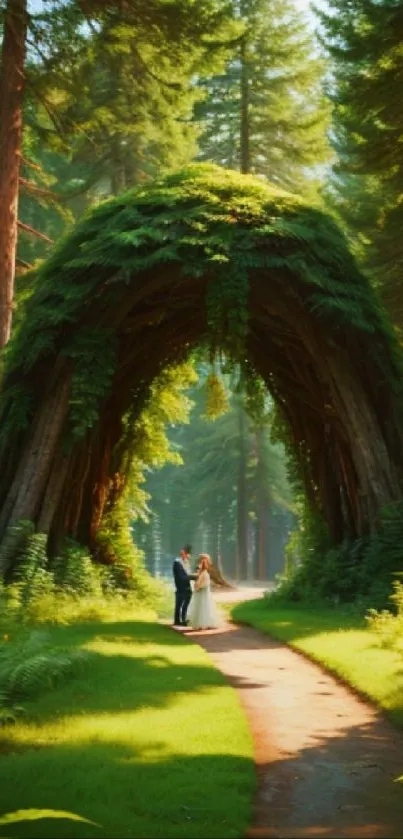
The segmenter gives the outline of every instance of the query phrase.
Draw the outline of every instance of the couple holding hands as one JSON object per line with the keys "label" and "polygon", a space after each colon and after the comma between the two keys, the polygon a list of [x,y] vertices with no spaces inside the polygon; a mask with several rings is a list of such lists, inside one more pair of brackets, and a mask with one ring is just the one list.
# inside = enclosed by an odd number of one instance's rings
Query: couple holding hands
{"label": "couple holding hands", "polygon": [[[208,554],[200,554],[195,574],[191,572],[189,561],[191,550],[191,545],[185,545],[173,562],[173,573],[175,585],[175,605],[174,626],[186,626],[190,623],[193,629],[213,629],[219,626],[220,622],[212,595],[209,569],[211,565],[211,560]],[[192,593],[191,581],[194,581],[194,588]],[[190,608],[188,613],[189,603]]]}

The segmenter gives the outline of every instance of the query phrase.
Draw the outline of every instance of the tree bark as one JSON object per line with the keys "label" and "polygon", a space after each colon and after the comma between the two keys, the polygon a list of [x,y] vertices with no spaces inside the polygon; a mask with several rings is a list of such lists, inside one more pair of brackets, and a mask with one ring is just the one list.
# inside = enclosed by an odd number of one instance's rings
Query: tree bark
{"label": "tree bark", "polygon": [[2,512],[1,526],[4,535],[1,542],[0,575],[4,576],[13,557],[11,543],[15,537],[9,527],[24,519],[36,522],[43,500],[53,463],[68,410],[70,387],[70,379],[66,377],[59,388],[51,392],[43,403],[21,461],[20,467],[17,471]]}
{"label": "tree bark", "polygon": [[328,363],[333,382],[334,399],[339,414],[343,419],[349,438],[351,455],[355,468],[358,481],[357,491],[360,510],[360,528],[357,535],[375,527],[380,510],[385,506],[400,497],[399,479],[395,465],[391,459],[380,427],[367,395],[363,389],[360,380],[349,367],[348,360],[341,355],[329,355]]}
{"label": "tree bark", "polygon": [[52,469],[42,504],[37,527],[38,532],[49,533],[53,521],[54,515],[59,503],[68,471],[70,460],[68,457],[59,454],[54,460]]}
{"label": "tree bark", "polygon": [[21,156],[22,130],[22,109],[25,77],[24,73],[27,27],[27,0],[8,0],[4,20],[4,31],[0,75],[0,304],[0,348],[4,347],[10,337],[12,320],[17,237],[19,176]]}

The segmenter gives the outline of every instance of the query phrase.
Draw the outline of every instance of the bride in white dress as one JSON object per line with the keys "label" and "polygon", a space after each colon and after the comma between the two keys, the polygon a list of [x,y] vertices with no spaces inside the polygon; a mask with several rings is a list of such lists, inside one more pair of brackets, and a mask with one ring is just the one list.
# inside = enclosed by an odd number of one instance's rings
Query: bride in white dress
{"label": "bride in white dress", "polygon": [[195,582],[193,594],[189,612],[190,624],[195,629],[209,629],[218,628],[221,623],[211,591],[210,575],[208,570],[211,562],[210,557],[206,554],[201,554],[199,558],[199,574]]}

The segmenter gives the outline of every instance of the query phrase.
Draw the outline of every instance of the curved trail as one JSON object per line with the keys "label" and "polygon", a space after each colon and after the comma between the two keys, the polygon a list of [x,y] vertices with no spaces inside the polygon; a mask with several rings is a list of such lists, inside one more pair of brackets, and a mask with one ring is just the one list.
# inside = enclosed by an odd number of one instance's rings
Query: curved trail
{"label": "curved trail", "polygon": [[[403,733],[391,726],[374,707],[360,699],[332,676],[291,649],[251,628],[227,624],[222,629],[213,631],[182,630],[188,637],[202,646],[238,692],[252,732],[258,784],[253,823],[247,834],[248,839],[297,839],[301,837],[342,839],[403,839],[403,784],[395,781],[403,772]],[[250,590],[246,592],[223,593],[217,596],[218,601],[243,599],[247,596],[258,596],[262,592]]]}

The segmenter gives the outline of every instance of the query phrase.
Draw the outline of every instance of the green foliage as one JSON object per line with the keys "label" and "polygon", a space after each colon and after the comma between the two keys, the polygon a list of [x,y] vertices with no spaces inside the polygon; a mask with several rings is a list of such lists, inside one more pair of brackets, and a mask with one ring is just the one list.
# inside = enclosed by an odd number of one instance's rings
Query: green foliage
{"label": "green foliage", "polygon": [[17,569],[15,575],[16,579],[27,584],[29,587],[38,571],[44,569],[47,563],[47,555],[46,551],[47,535],[42,533],[28,533],[25,543],[24,550],[20,553],[20,557]]}
{"label": "green foliage", "polygon": [[0,631],[11,626],[19,627],[23,624],[63,624],[81,620],[91,620],[126,611],[130,613],[139,609],[139,604],[149,609],[157,606],[164,601],[166,594],[164,587],[154,581],[144,568],[142,552],[133,544],[128,524],[128,511],[122,500],[121,504],[116,507],[114,513],[105,519],[99,541],[100,545],[106,546],[111,564],[107,566],[97,564],[86,549],[72,540],[68,539],[57,557],[49,558],[47,551],[47,534],[32,532],[33,526],[28,522],[22,522],[14,528],[20,538],[12,582],[1,588],[0,595],[1,614]]}
{"label": "green foliage", "polygon": [[44,3],[40,9],[31,8],[29,18],[29,50],[26,71],[28,81],[25,98],[22,172],[19,209],[22,222],[40,235],[24,230],[19,238],[18,256],[21,268],[40,259],[48,252],[51,241],[59,239],[74,218],[78,218],[86,207],[158,174],[187,164],[196,152],[197,127],[192,122],[193,105],[200,97],[200,90],[193,80],[207,69],[220,69],[226,49],[239,30],[227,0],[201,0],[197,3],[159,0],[147,4],[132,0],[126,3],[102,2],[89,5],[68,0],[63,3]]}
{"label": "green foliage", "polygon": [[15,581],[14,589],[17,595],[22,612],[28,614],[31,605],[44,596],[52,596],[55,588],[53,574],[48,570],[47,541],[47,535],[42,533],[28,533],[24,545],[20,545],[18,552],[18,558],[13,577]]}
{"label": "green foliage", "polygon": [[[84,219],[37,272],[35,291],[27,302],[23,328],[18,330],[5,355],[5,386],[0,412],[1,425],[0,444],[6,445],[14,418],[24,397],[24,424],[28,423],[35,407],[35,399],[29,400],[38,365],[53,357],[58,347],[72,360],[76,395],[73,402],[79,415],[70,417],[70,426],[84,431],[86,414],[93,425],[101,396],[107,395],[113,363],[113,329],[109,333],[104,382],[102,378],[102,365],[97,365],[94,386],[92,366],[87,367],[89,359],[94,359],[101,334],[98,320],[105,309],[112,311],[131,285],[143,282],[144,272],[172,268],[189,277],[210,276],[211,282],[210,330],[213,343],[219,339],[228,354],[238,357],[245,337],[248,315],[247,287],[251,273],[262,271],[268,276],[285,273],[303,293],[306,305],[338,341],[341,328],[350,330],[351,335],[377,332],[381,340],[373,341],[367,352],[375,370],[381,368],[392,384],[391,377],[399,378],[397,356],[390,365],[391,336],[380,308],[354,264],[341,233],[331,220],[299,199],[253,178],[201,164],[134,190],[119,198],[102,204]],[[24,394],[14,386],[22,374],[26,380]],[[91,321],[91,330],[82,315],[85,310]]]}
{"label": "green foliage", "polygon": [[[69,186],[69,154],[67,149],[55,151],[55,134],[51,129],[52,124],[43,102],[39,102],[32,87],[28,84],[24,107],[24,128],[19,203],[19,218],[29,229],[21,229],[18,236],[17,267],[21,273],[28,265],[34,265],[46,255],[52,245],[65,231],[74,219],[74,214],[67,200],[66,191]],[[18,276],[18,293],[23,282],[23,278]],[[28,68],[27,73],[30,78],[32,68]]]}
{"label": "green foliage", "polygon": [[274,411],[274,407],[272,398],[268,392],[266,384],[258,374],[249,361],[243,359],[240,379],[236,390],[244,395],[244,407],[247,414],[253,421],[257,427],[271,426],[273,422]]}
{"label": "green foliage", "polygon": [[[322,87],[325,68],[314,39],[301,12],[291,0],[244,0],[240,3],[234,0],[233,7],[244,27],[242,38],[238,39],[229,55],[225,68],[219,74],[201,79],[200,85],[207,98],[196,104],[196,118],[201,125],[200,158],[239,170],[249,157],[247,171],[266,177],[270,182],[293,191],[314,194],[318,179],[318,166],[330,156],[326,135],[329,114]],[[246,155],[242,153],[245,132],[248,136],[248,147]]]}
{"label": "green foliage", "polygon": [[10,559],[17,553],[23,549],[30,535],[34,534],[35,527],[32,521],[21,520],[8,528],[7,533],[8,538],[3,540],[0,551],[0,557],[3,567],[8,567],[10,563]]}
{"label": "green foliage", "polygon": [[[124,464],[125,476],[125,486],[118,510],[108,517],[107,531],[111,525],[113,529],[119,520],[118,531],[126,534],[129,523],[139,520],[148,521],[150,512],[149,503],[150,495],[144,487],[147,473],[151,470],[159,470],[167,464],[181,464],[182,460],[178,447],[173,446],[167,434],[167,426],[188,423],[193,403],[185,391],[198,379],[193,363],[189,361],[181,364],[167,366],[151,385],[148,399],[138,419],[133,421],[129,415],[124,418],[125,434],[125,460]],[[129,549],[130,555],[128,569],[131,569],[133,556],[137,567],[144,555],[134,547],[130,536],[128,546],[125,534],[122,547],[124,554]],[[105,546],[109,540],[101,536],[102,541]],[[116,551],[114,547],[111,554],[115,557]]]}
{"label": "green foliage", "polygon": [[402,639],[403,641],[403,583],[395,581],[393,585],[393,592],[388,599],[393,603],[394,612],[386,609],[379,611],[370,608],[366,617],[369,627],[377,636],[380,646],[388,648],[394,648],[403,653]]}
{"label": "green foliage", "polygon": [[[248,329],[248,293],[249,289],[248,274],[245,268],[247,264],[244,259],[238,266],[230,261],[229,240],[228,245],[228,255],[213,253],[210,260],[218,265],[214,266],[216,276],[209,286],[207,296],[207,304],[208,326],[213,347],[218,347],[236,360],[240,360],[244,354],[245,341]],[[226,251],[224,240],[221,244]]]}
{"label": "green foliage", "polygon": [[109,562],[108,569],[110,577],[114,582],[115,587],[119,589],[127,589],[135,591],[138,596],[148,603],[155,590],[154,583],[145,570],[143,564],[143,554],[134,544],[129,523],[127,500],[125,494],[114,507],[112,511],[104,517],[97,539],[98,544],[102,552],[103,557],[107,558]]}
{"label": "green foliage", "polygon": [[51,592],[43,593],[28,601],[27,606],[22,611],[18,598],[13,591],[8,591],[8,596],[13,599],[13,608],[9,607],[9,614],[15,620],[28,626],[42,626],[48,628],[54,626],[66,626],[87,623],[94,621],[109,621],[125,619],[130,620],[140,615],[155,620],[155,609],[166,602],[166,591],[159,587],[150,585],[147,600],[141,599],[136,592],[125,589],[118,589],[113,574],[106,574],[102,567],[99,573],[103,590],[101,595],[85,595],[69,590],[54,588]]}
{"label": "green foliage", "polygon": [[403,61],[401,46],[403,29],[401,0],[381,0],[377,2],[333,0],[318,12],[321,21],[323,39],[331,60],[332,77],[329,86],[332,101],[334,125],[332,138],[338,157],[327,193],[330,204],[346,226],[356,251],[388,305],[392,319],[401,329],[403,322],[403,300],[401,290],[403,255],[401,236],[403,173],[402,142],[403,122],[400,104]]}
{"label": "green foliage", "polygon": [[109,330],[103,329],[93,329],[78,334],[77,340],[72,342],[66,352],[67,357],[71,359],[74,365],[71,385],[70,404],[70,423],[71,435],[74,440],[82,438],[88,430],[97,423],[100,408],[103,398],[108,394],[116,366],[116,350],[114,334]]}
{"label": "green foliage", "polygon": [[[14,428],[15,431],[26,431],[29,426],[32,407],[32,403],[31,394],[27,392],[22,384],[16,384],[12,386],[12,392],[7,395],[12,399],[9,399],[7,421],[10,428]],[[0,393],[0,411],[2,411],[4,394]]]}
{"label": "green foliage", "polygon": [[23,709],[18,703],[55,687],[67,678],[79,672],[88,665],[89,654],[79,650],[64,650],[60,648],[52,649],[48,637],[44,632],[32,631],[26,638],[14,640],[6,634],[0,642],[0,724],[12,721]]}
{"label": "green foliage", "polygon": [[281,580],[274,597],[280,601],[300,601],[311,602],[319,599],[330,603],[353,602],[376,606],[383,606],[387,603],[396,575],[401,573],[403,565],[403,511],[401,502],[383,510],[377,529],[367,537],[351,541],[345,541],[337,547],[330,547],[321,523],[318,519],[316,533],[312,518],[307,528],[299,531],[290,550],[291,556],[297,540],[297,556],[289,563],[287,575]]}
{"label": "green foliage", "polygon": [[102,595],[103,587],[99,569],[92,560],[88,552],[82,547],[71,540],[68,540],[61,555],[55,558],[52,562],[52,569],[55,585],[64,591],[81,596],[98,597]]}
{"label": "green foliage", "polygon": [[[302,601],[312,603],[322,599],[328,599],[333,603],[340,599],[340,593],[337,586],[337,581],[340,570],[338,563],[340,548],[332,549],[324,521],[321,517],[314,513],[303,496],[298,496],[296,506],[298,517],[297,526],[290,535],[285,551],[286,555],[285,572],[278,577],[278,584],[272,598],[280,602],[297,602]],[[350,585],[351,581],[343,578],[342,585]]]}
{"label": "green foliage", "polygon": [[211,371],[206,380],[206,404],[205,417],[210,420],[215,420],[227,412],[229,408],[229,401],[228,392],[221,378],[216,374]]}

